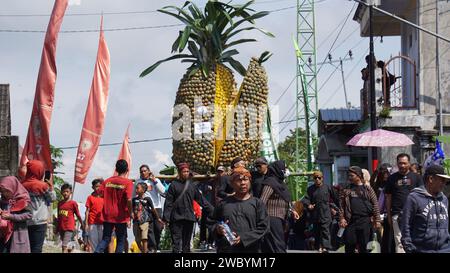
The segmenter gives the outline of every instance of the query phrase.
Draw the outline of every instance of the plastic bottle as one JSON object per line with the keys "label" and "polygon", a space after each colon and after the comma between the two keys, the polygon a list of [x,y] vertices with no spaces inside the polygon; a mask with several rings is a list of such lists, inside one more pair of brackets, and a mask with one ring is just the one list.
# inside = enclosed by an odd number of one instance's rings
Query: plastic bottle
{"label": "plastic bottle", "polygon": [[340,238],[343,236],[345,229],[346,228],[341,227],[338,231],[337,236]]}
{"label": "plastic bottle", "polygon": [[219,223],[224,227],[225,231],[225,236],[230,244],[231,245],[235,239],[235,237],[232,232],[229,226],[229,225],[222,221]]}

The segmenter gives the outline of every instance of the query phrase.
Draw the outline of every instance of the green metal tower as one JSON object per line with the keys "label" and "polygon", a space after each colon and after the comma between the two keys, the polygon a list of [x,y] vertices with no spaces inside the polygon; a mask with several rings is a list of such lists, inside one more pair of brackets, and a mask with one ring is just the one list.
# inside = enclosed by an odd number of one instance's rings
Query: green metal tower
{"label": "green metal tower", "polygon": [[[296,163],[295,165],[296,171],[309,171],[313,170],[314,152],[317,141],[313,135],[313,131],[317,134],[318,112],[317,85],[316,49],[315,28],[315,19],[314,0],[297,0],[297,36],[295,41],[297,58],[297,77],[296,100]],[[297,199],[302,197],[306,191],[308,177],[297,177],[295,182],[295,194]],[[305,129],[305,135],[301,136],[299,128]],[[302,143],[306,144],[307,149],[301,149]]]}

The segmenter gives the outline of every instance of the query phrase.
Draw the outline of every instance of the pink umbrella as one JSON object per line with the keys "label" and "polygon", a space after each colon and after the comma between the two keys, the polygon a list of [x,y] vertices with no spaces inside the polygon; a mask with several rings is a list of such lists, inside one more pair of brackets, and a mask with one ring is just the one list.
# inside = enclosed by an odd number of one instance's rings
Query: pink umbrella
{"label": "pink umbrella", "polygon": [[404,134],[385,130],[381,129],[376,130],[358,134],[354,136],[351,140],[347,142],[347,145],[355,146],[368,147],[385,147],[402,146],[406,146],[414,144],[409,137]]}

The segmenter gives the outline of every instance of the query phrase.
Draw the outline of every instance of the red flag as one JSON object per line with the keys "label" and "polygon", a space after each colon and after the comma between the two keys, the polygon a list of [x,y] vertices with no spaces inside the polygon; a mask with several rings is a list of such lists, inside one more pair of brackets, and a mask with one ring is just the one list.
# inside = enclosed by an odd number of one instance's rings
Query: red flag
{"label": "red flag", "polygon": [[67,0],[56,0],[53,9],[48,26],[46,34],[42,53],[33,106],[27,137],[19,165],[24,166],[28,161],[33,159],[42,161],[46,169],[53,171],[51,157],[49,137],[49,131],[53,107],[54,91],[57,73],[55,56],[56,54],[56,47],[58,35],[63,19],[68,2]]}
{"label": "red flag", "polygon": [[[126,132],[123,142],[118,158],[118,160],[123,159],[127,161],[128,165],[129,172],[127,174],[127,178],[129,174],[131,169],[131,162],[132,164],[131,157],[131,153],[129,145],[129,131],[130,125],[129,125]],[[116,172],[114,172],[114,176],[116,176],[119,174]]]}
{"label": "red flag", "polygon": [[76,159],[74,181],[79,183],[84,184],[88,173],[93,161],[99,146],[104,127],[104,120],[106,115],[108,96],[110,73],[110,57],[108,48],[104,36],[102,28],[103,22],[103,18],[102,16],[100,31],[100,35],[97,56],[91,88],[81,135]]}

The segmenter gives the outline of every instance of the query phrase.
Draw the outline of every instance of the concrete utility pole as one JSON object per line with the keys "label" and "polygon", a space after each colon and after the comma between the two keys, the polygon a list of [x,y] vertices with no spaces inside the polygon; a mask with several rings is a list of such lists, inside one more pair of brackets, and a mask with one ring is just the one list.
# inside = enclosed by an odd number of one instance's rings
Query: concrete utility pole
{"label": "concrete utility pole", "polygon": [[[440,70],[439,49],[439,40],[436,36],[436,67],[437,87],[438,104],[439,110],[439,135],[443,135],[443,128],[442,109],[442,100],[440,82]],[[439,2],[440,1],[436,0],[436,33],[439,33]]]}
{"label": "concrete utility pole", "polygon": [[[371,131],[377,130],[376,113],[376,106],[375,83],[375,68],[374,70],[375,63],[373,34],[373,6],[377,0],[370,0],[369,5],[369,30],[370,34],[369,65],[369,69],[370,91],[370,117]],[[377,147],[372,147],[371,151],[372,172],[377,168],[378,162]]]}

